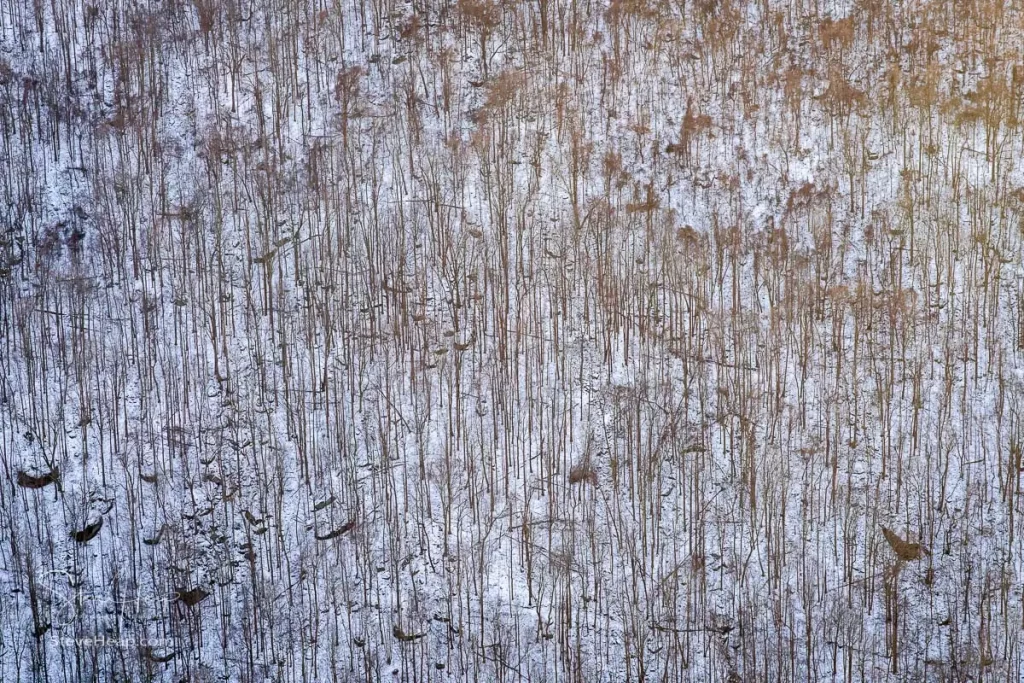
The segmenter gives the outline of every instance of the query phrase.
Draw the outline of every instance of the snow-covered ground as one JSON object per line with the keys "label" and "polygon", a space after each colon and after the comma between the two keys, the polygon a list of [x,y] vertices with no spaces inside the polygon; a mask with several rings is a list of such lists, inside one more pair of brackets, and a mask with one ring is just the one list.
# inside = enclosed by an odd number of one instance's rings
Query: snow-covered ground
{"label": "snow-covered ground", "polygon": [[[1024,608],[1021,543],[1024,356],[1023,10],[997,0],[910,2],[577,1],[11,0],[0,10],[0,681],[599,681],[1022,680]],[[882,528],[913,544],[901,562]]]}

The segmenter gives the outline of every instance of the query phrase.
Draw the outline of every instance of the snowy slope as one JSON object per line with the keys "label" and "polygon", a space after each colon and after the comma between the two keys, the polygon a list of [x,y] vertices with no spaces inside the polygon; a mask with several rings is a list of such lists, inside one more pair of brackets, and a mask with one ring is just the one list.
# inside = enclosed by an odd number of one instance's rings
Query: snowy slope
{"label": "snowy slope", "polygon": [[[595,681],[1021,680],[1024,612],[1020,514],[1024,324],[1021,9],[998,2],[499,2],[72,0],[0,6],[0,666],[0,681]],[[901,562],[882,527],[926,549]]]}

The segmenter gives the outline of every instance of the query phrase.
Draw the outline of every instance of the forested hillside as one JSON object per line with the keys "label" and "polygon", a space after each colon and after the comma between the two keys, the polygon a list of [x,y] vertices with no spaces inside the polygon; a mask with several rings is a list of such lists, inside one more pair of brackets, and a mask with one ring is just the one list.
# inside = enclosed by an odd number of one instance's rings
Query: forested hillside
{"label": "forested hillside", "polygon": [[2,682],[501,682],[1020,681],[1024,676],[1024,489],[1024,6],[1002,0],[31,0],[3,0],[0,18],[0,677]]}

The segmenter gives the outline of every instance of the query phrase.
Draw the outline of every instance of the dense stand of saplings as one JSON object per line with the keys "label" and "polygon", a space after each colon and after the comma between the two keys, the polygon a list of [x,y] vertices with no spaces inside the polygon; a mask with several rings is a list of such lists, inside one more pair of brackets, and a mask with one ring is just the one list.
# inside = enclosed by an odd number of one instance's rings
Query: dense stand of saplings
{"label": "dense stand of saplings", "polygon": [[1024,139],[1022,124],[1024,13],[1002,0],[830,1],[648,0],[266,0],[7,0],[0,15],[0,681],[605,681],[1022,680],[1021,529],[1024,358]]}

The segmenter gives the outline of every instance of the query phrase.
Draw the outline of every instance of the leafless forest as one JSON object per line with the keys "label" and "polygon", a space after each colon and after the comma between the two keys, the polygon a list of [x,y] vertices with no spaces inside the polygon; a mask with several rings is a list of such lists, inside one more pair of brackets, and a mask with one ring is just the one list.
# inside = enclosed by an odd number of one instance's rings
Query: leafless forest
{"label": "leafless forest", "polygon": [[1024,5],[998,0],[3,0],[0,9],[0,674],[2,682],[503,682],[1024,681],[1024,421]]}

